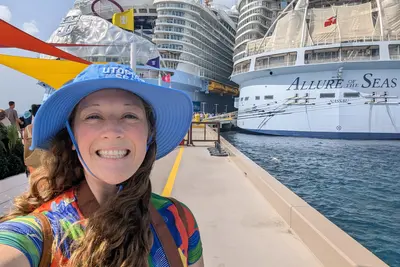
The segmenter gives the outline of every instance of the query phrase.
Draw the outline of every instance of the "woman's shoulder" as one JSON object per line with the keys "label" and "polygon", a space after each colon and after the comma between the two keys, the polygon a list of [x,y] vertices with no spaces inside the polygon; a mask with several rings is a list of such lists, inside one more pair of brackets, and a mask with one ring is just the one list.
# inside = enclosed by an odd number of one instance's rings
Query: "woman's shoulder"
{"label": "woman's shoulder", "polygon": [[188,206],[182,202],[178,200],[172,198],[161,196],[157,194],[153,193],[151,198],[151,202],[161,215],[167,218],[173,216],[175,220],[174,221],[175,223],[180,220],[186,225],[189,236],[191,236],[194,232],[198,231],[198,226],[194,214]]}
{"label": "woman's shoulder", "polygon": [[[181,237],[180,241],[176,240],[177,246],[183,248],[187,253],[187,260],[190,265],[198,262],[202,255],[202,244],[198,225],[194,215],[187,205],[186,205],[180,201],[166,197],[161,196],[153,193],[151,198],[151,202],[158,211],[164,218],[173,237],[176,237],[177,235]],[[178,205],[182,208],[180,209],[177,205]]]}
{"label": "woman's shoulder", "polygon": [[151,200],[152,205],[160,212],[162,213],[162,212],[167,210],[171,212],[175,210],[175,208],[177,212],[178,210],[177,204],[178,205],[186,212],[188,212],[193,216],[192,212],[191,211],[188,207],[187,205],[180,201],[173,198],[167,197],[162,196],[154,193],[152,193]]}

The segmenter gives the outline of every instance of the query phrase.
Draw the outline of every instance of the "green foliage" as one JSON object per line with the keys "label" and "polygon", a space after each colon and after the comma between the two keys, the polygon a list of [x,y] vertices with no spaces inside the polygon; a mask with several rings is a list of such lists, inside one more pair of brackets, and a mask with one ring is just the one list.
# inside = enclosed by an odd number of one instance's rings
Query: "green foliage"
{"label": "green foliage", "polygon": [[7,152],[7,148],[6,144],[8,143],[7,134],[7,129],[4,125],[0,123],[0,155],[2,155],[6,153]]}
{"label": "green foliage", "polygon": [[13,154],[17,156],[17,157],[21,159],[21,161],[24,161],[24,146],[21,141],[17,141],[17,142],[14,147],[11,151],[11,154]]}
{"label": "green foliage", "polygon": [[7,157],[1,156],[0,157],[0,180],[4,178],[8,177],[9,172],[8,165],[8,161]]}
{"label": "green foliage", "polygon": [[8,169],[9,171],[8,176],[11,176],[19,174],[25,172],[25,167],[23,163],[19,157],[15,155],[11,154],[8,157]]}
{"label": "green foliage", "polygon": [[11,125],[7,127],[7,132],[8,144],[8,148],[11,152],[18,141],[19,140],[18,129],[15,125]]}
{"label": "green foliage", "polygon": [[6,138],[7,136],[7,127],[0,123],[0,138],[1,140]]}
{"label": "green foliage", "polygon": [[18,130],[16,126],[12,126],[6,127],[0,123],[0,179],[2,179],[25,172],[24,157],[23,159],[24,151],[24,146],[18,134]]}

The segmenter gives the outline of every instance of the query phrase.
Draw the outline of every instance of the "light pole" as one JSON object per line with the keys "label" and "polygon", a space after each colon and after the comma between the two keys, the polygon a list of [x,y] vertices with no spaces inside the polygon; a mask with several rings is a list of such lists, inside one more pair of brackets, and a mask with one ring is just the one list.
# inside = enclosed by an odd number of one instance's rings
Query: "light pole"
{"label": "light pole", "polygon": [[202,108],[204,114],[205,112],[205,106],[206,102],[202,102],[201,105],[202,103]]}
{"label": "light pole", "polygon": [[225,113],[228,113],[227,110],[228,105],[225,105]]}
{"label": "light pole", "polygon": [[217,110],[218,104],[215,104],[215,115],[217,115]]}

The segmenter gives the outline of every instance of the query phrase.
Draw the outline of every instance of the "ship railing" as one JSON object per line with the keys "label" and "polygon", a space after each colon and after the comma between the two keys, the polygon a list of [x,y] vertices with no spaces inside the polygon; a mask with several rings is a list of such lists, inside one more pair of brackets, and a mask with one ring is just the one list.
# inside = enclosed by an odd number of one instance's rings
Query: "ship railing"
{"label": "ship railing", "polygon": [[[364,36],[356,36],[349,38],[345,40],[341,40],[336,38],[327,38],[314,40],[314,43],[310,45],[307,45],[307,47],[313,47],[330,45],[335,44],[351,43],[354,44],[371,42],[388,41],[400,41],[400,33],[395,35],[377,36],[378,35]],[[256,40],[248,43],[246,48],[245,57],[260,54],[267,52],[270,52],[278,50],[299,48],[301,47],[300,42],[292,42],[294,43],[280,41],[275,39],[275,43],[282,43],[283,45],[274,46],[273,44],[269,44],[267,40],[264,42],[262,47],[260,47],[261,43],[261,38],[260,40]]]}
{"label": "ship railing", "polygon": [[291,66],[295,65],[296,61],[297,60],[283,60],[285,61],[272,62],[257,64],[255,66],[255,70],[258,70],[268,68],[273,68],[282,67]]}
{"label": "ship railing", "polygon": [[274,10],[278,9],[278,6],[275,4],[271,3],[267,3],[267,6],[265,5],[261,2],[254,2],[256,3],[252,3],[245,7],[241,10],[240,10],[239,21],[241,18],[247,10],[252,9],[252,8],[262,6],[269,10]]}
{"label": "ship railing", "polygon": [[400,54],[391,54],[390,57],[392,60],[400,60]]}
{"label": "ship railing", "polygon": [[203,120],[204,121],[209,122],[216,121],[220,121],[233,120],[237,119],[237,116],[238,112],[236,111],[234,112],[226,113],[218,115],[211,117],[209,117]]}

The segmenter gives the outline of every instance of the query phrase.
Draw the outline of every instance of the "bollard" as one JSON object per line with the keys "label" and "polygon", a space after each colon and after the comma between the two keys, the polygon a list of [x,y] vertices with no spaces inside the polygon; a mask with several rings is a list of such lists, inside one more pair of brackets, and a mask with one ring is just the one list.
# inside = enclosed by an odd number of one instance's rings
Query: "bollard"
{"label": "bollard", "polygon": [[217,140],[215,143],[215,147],[211,148],[208,148],[209,151],[211,156],[228,156],[228,153],[222,149],[221,145]]}
{"label": "bollard", "polygon": [[221,146],[219,142],[215,142],[215,147],[220,154],[221,152]]}

